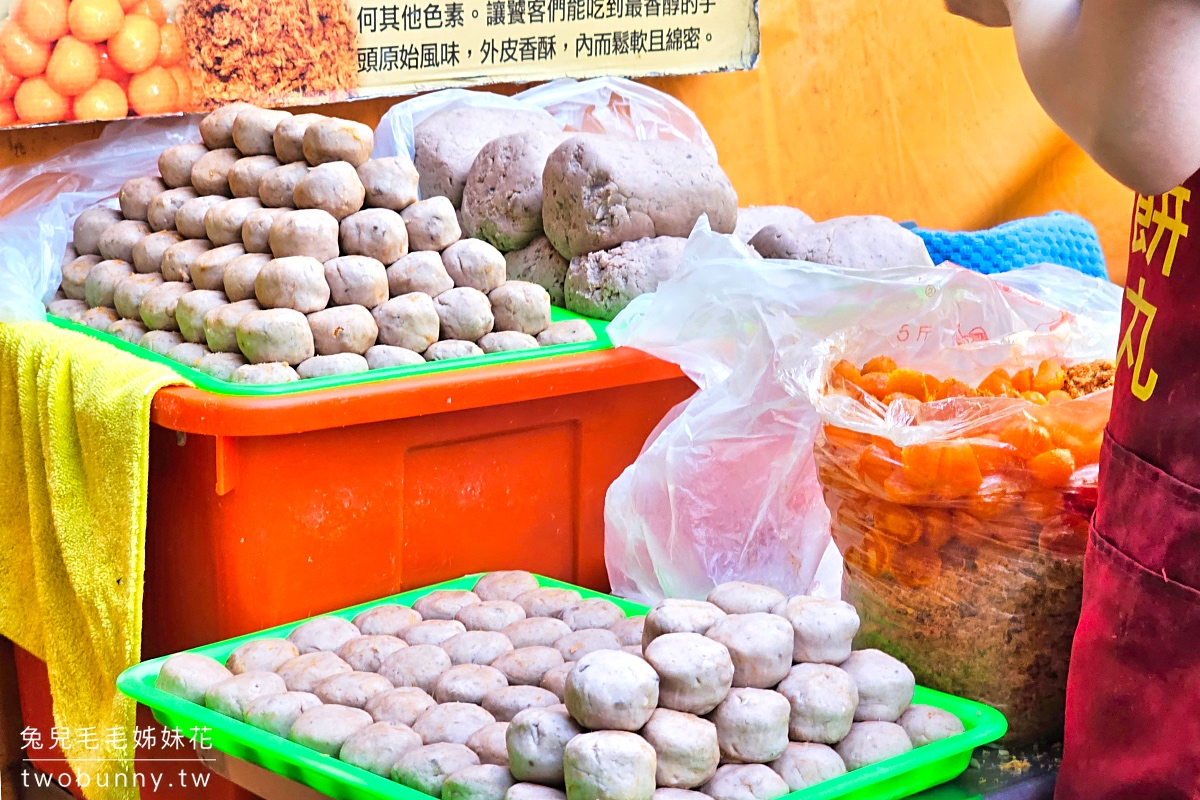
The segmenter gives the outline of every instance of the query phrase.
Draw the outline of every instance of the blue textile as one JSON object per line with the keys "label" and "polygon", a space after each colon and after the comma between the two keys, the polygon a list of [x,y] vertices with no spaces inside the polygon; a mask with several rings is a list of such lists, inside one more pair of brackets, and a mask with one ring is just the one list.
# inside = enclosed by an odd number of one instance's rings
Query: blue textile
{"label": "blue textile", "polygon": [[1093,277],[1107,278],[1104,255],[1097,232],[1091,223],[1079,216],[1062,212],[1053,212],[1044,216],[1016,220],[983,231],[947,231],[923,229],[911,222],[902,224],[922,238],[934,263],[939,264],[945,261],[985,274],[1001,273],[1016,268],[1043,263],[1052,263],[1071,268]]}

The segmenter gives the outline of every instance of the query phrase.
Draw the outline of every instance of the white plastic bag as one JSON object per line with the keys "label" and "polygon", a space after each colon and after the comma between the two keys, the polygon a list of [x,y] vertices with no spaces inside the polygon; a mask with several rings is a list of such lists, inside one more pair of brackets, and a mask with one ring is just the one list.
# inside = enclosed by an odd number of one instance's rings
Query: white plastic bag
{"label": "white plastic bag", "polygon": [[614,77],[600,77],[587,80],[561,79],[531,88],[515,95],[516,99],[541,107],[554,116],[565,130],[598,133],[638,140],[658,140],[690,142],[706,151],[716,160],[716,149],[699,119],[686,105],[664,92],[624,78]]}
{"label": "white plastic bag", "polygon": [[61,282],[61,263],[75,217],[88,208],[103,203],[116,208],[115,197],[123,183],[131,177],[157,174],[157,159],[165,147],[200,140],[195,117],[159,119],[138,119],[109,124],[97,140],[77,144],[42,162],[0,169],[0,197],[19,204],[0,221],[0,322],[45,319],[44,304],[50,300]]}
{"label": "white plastic bag", "polygon": [[1088,352],[1111,333],[1119,290],[1064,268],[1046,265],[1021,269],[991,278],[948,265],[855,270],[802,262],[756,259],[734,238],[712,233],[703,217],[690,238],[679,270],[653,293],[636,298],[608,327],[614,344],[634,347],[679,365],[701,390],[672,411],[652,433],[637,460],[611,485],[606,498],[606,564],[614,593],[648,602],[665,596],[703,598],[715,584],[732,579],[765,582],[791,594],[818,590],[812,581],[824,554],[821,594],[836,593],[836,559],[829,559],[829,519],[813,461],[813,444],[820,421],[807,393],[807,371],[820,361],[820,344],[841,331],[896,328],[928,314],[956,319],[948,329],[969,337],[986,327],[991,337],[1023,332],[1030,336],[1068,318],[1073,337],[1067,348]]}
{"label": "white plastic bag", "polygon": [[392,106],[382,117],[376,129],[372,157],[379,158],[407,155],[411,161],[415,156],[414,133],[416,126],[429,117],[439,112],[462,107],[502,109],[541,112],[542,108],[515,98],[489,92],[458,89],[446,89],[414,97]]}
{"label": "white plastic bag", "polygon": [[563,130],[605,134],[638,140],[690,141],[716,157],[715,148],[698,118],[682,103],[663,92],[626,79],[605,77],[587,80],[561,79],[526,90],[511,97],[480,90],[446,89],[411,98],[392,106],[382,117],[376,131],[372,156],[378,158],[402,155],[415,158],[414,129],[424,120],[441,111],[464,107],[520,110],[549,113]]}

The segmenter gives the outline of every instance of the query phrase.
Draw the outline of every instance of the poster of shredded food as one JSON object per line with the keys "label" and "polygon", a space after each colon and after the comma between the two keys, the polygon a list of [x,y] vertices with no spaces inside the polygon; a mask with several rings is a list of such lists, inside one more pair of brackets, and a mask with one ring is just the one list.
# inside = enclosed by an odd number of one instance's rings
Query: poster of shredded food
{"label": "poster of shredded food", "polygon": [[759,36],[756,0],[0,0],[0,127],[158,115],[201,110],[236,100],[284,106],[407,94],[432,88],[603,75],[644,76],[750,69],[758,58]]}

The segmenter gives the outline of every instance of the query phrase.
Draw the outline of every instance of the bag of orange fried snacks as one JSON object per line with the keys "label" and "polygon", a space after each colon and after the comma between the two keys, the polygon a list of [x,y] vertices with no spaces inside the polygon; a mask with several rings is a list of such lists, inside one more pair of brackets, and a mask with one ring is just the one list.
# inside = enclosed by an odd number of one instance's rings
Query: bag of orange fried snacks
{"label": "bag of orange fried snacks", "polygon": [[922,302],[909,296],[895,318],[875,320],[823,341],[806,387],[822,422],[814,452],[835,541],[844,558],[843,596],[857,607],[863,622],[855,646],[881,648],[909,664],[920,684],[985,702],[1003,711],[1010,721],[1008,743],[1050,742],[1061,736],[1068,661],[1082,593],[1082,559],[1095,500],[1099,451],[1111,401],[1115,331],[1109,340],[1089,321],[1034,300],[1043,321],[1025,326],[1020,307],[1033,298],[1000,284],[1000,302],[1017,307],[1012,319],[985,301],[981,323],[979,298],[966,292]]}

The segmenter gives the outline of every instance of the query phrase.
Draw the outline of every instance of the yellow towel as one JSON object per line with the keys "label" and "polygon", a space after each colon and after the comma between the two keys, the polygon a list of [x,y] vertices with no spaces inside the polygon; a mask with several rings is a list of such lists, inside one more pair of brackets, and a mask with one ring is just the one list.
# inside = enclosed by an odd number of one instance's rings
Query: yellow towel
{"label": "yellow towel", "polygon": [[[56,725],[71,734],[63,749],[74,774],[90,777],[85,794],[93,800],[137,800],[137,788],[115,788],[114,774],[132,772],[135,702],[115,691],[116,676],[140,659],[150,407],[159,387],[187,382],[167,368],[120,351],[95,339],[39,321],[0,326],[0,633],[47,662]],[[42,741],[49,744],[50,731],[42,731]]]}

